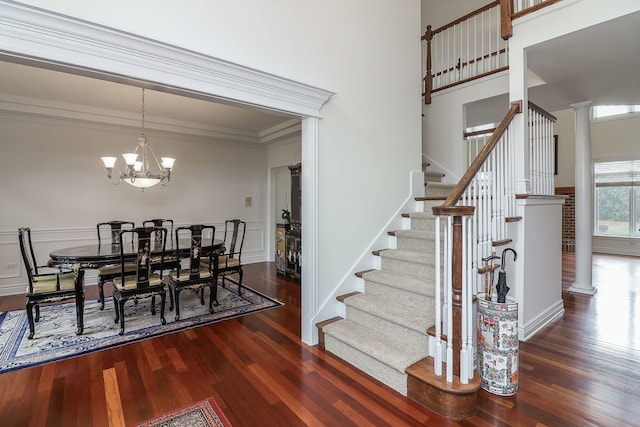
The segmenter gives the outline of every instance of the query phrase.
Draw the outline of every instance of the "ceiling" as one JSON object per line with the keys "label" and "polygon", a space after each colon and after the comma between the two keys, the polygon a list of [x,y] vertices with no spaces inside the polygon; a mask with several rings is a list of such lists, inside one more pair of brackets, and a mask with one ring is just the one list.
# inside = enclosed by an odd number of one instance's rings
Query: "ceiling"
{"label": "ceiling", "polygon": [[[529,70],[545,83],[530,88],[529,99],[550,112],[566,109],[573,103],[590,100],[595,104],[640,104],[640,11],[530,47],[527,51]],[[99,114],[103,117],[126,117],[130,120],[140,118],[141,98],[140,84],[135,82],[115,82],[20,64],[0,61],[0,108],[9,108],[13,106],[48,105],[53,107]],[[159,125],[197,134],[246,142],[261,143],[273,141],[270,135],[282,135],[281,130],[299,123],[299,119],[282,113],[260,110],[252,107],[226,104],[171,93],[169,89],[146,84],[146,116],[148,129]],[[467,105],[468,126],[500,121],[507,108],[508,95],[504,94]]]}
{"label": "ceiling", "polygon": [[546,83],[542,86],[531,88],[530,98],[538,97],[546,104],[545,108],[552,111],[568,108],[571,103],[591,100],[595,104],[640,104],[640,12],[631,14],[542,43],[527,49],[527,57],[529,68]]}
{"label": "ceiling", "polygon": [[[139,126],[141,119],[142,95],[141,84],[134,82],[121,83],[16,63],[0,61],[0,109],[16,109],[44,115],[81,116],[119,123],[128,123]],[[270,134],[281,134],[283,127],[291,127],[300,119],[285,114],[247,106],[227,104],[170,93],[170,89],[145,84],[145,119],[147,129],[158,128],[221,138],[238,141],[260,143],[273,141]]]}
{"label": "ceiling", "polygon": [[[590,100],[595,105],[607,105],[640,104],[640,11],[610,21],[565,35],[561,37],[538,44],[527,49],[527,61],[529,70],[544,83],[529,88],[529,100],[550,112],[568,109],[571,104]],[[496,122],[503,117],[508,105],[508,95],[501,96],[477,102],[468,106],[467,114],[474,125]]]}

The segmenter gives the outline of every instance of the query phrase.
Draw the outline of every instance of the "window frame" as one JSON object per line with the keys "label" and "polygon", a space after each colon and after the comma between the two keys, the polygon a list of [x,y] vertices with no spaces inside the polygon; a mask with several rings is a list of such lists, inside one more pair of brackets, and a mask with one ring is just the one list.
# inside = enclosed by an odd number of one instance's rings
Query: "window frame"
{"label": "window frame", "polygon": [[[640,203],[637,203],[640,198],[640,173],[638,173],[640,163],[640,159],[635,159],[631,160],[623,159],[618,160],[610,158],[604,159],[593,159],[593,231],[593,236],[617,239],[640,239],[640,231],[638,226],[638,220],[640,212]],[[598,224],[599,222],[599,205],[598,188],[628,187],[628,234],[623,235],[619,234],[605,234],[600,232]],[[629,179],[622,181],[598,182],[597,165],[606,163],[629,163]]]}

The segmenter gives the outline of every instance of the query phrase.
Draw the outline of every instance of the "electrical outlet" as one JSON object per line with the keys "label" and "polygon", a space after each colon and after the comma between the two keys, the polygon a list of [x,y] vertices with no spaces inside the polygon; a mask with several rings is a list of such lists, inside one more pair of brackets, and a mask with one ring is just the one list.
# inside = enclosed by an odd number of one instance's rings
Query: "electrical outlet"
{"label": "electrical outlet", "polygon": [[252,197],[248,196],[246,196],[244,200],[244,206],[247,207],[252,207]]}

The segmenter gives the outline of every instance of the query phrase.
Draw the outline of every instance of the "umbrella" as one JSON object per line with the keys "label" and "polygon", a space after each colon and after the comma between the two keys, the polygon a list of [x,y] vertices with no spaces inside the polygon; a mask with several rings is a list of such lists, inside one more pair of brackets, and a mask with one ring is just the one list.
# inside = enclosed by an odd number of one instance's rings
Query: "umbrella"
{"label": "umbrella", "polygon": [[[491,256],[483,258],[482,259],[485,264],[485,300],[490,301],[492,297],[494,276],[495,264],[495,259],[499,259],[501,258],[495,255],[491,255]],[[491,261],[490,265],[486,264]]]}
{"label": "umbrella", "polygon": [[511,248],[506,248],[502,253],[501,265],[501,269],[499,273],[498,282],[496,286],[497,296],[497,303],[506,303],[506,296],[510,288],[507,286],[506,279],[506,272],[505,270],[506,260],[505,256],[507,252],[513,252],[514,256],[514,262],[517,258],[517,254],[515,250]]}

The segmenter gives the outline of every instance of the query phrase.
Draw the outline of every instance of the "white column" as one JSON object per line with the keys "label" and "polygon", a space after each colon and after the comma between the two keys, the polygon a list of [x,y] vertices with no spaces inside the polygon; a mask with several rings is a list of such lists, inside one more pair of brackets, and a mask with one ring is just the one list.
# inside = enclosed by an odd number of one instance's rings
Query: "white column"
{"label": "white column", "polygon": [[511,38],[509,48],[509,90],[510,102],[518,101],[522,101],[522,113],[515,116],[513,120],[513,137],[515,140],[515,163],[514,167],[515,177],[515,194],[527,194],[531,192],[529,156],[528,106],[527,57],[524,47],[518,45]]}
{"label": "white column", "polygon": [[593,295],[597,292],[597,288],[592,285],[592,242],[593,220],[593,169],[591,153],[590,112],[591,100],[570,105],[575,115],[575,251],[576,255],[575,260],[576,280],[568,290],[572,292]]}

